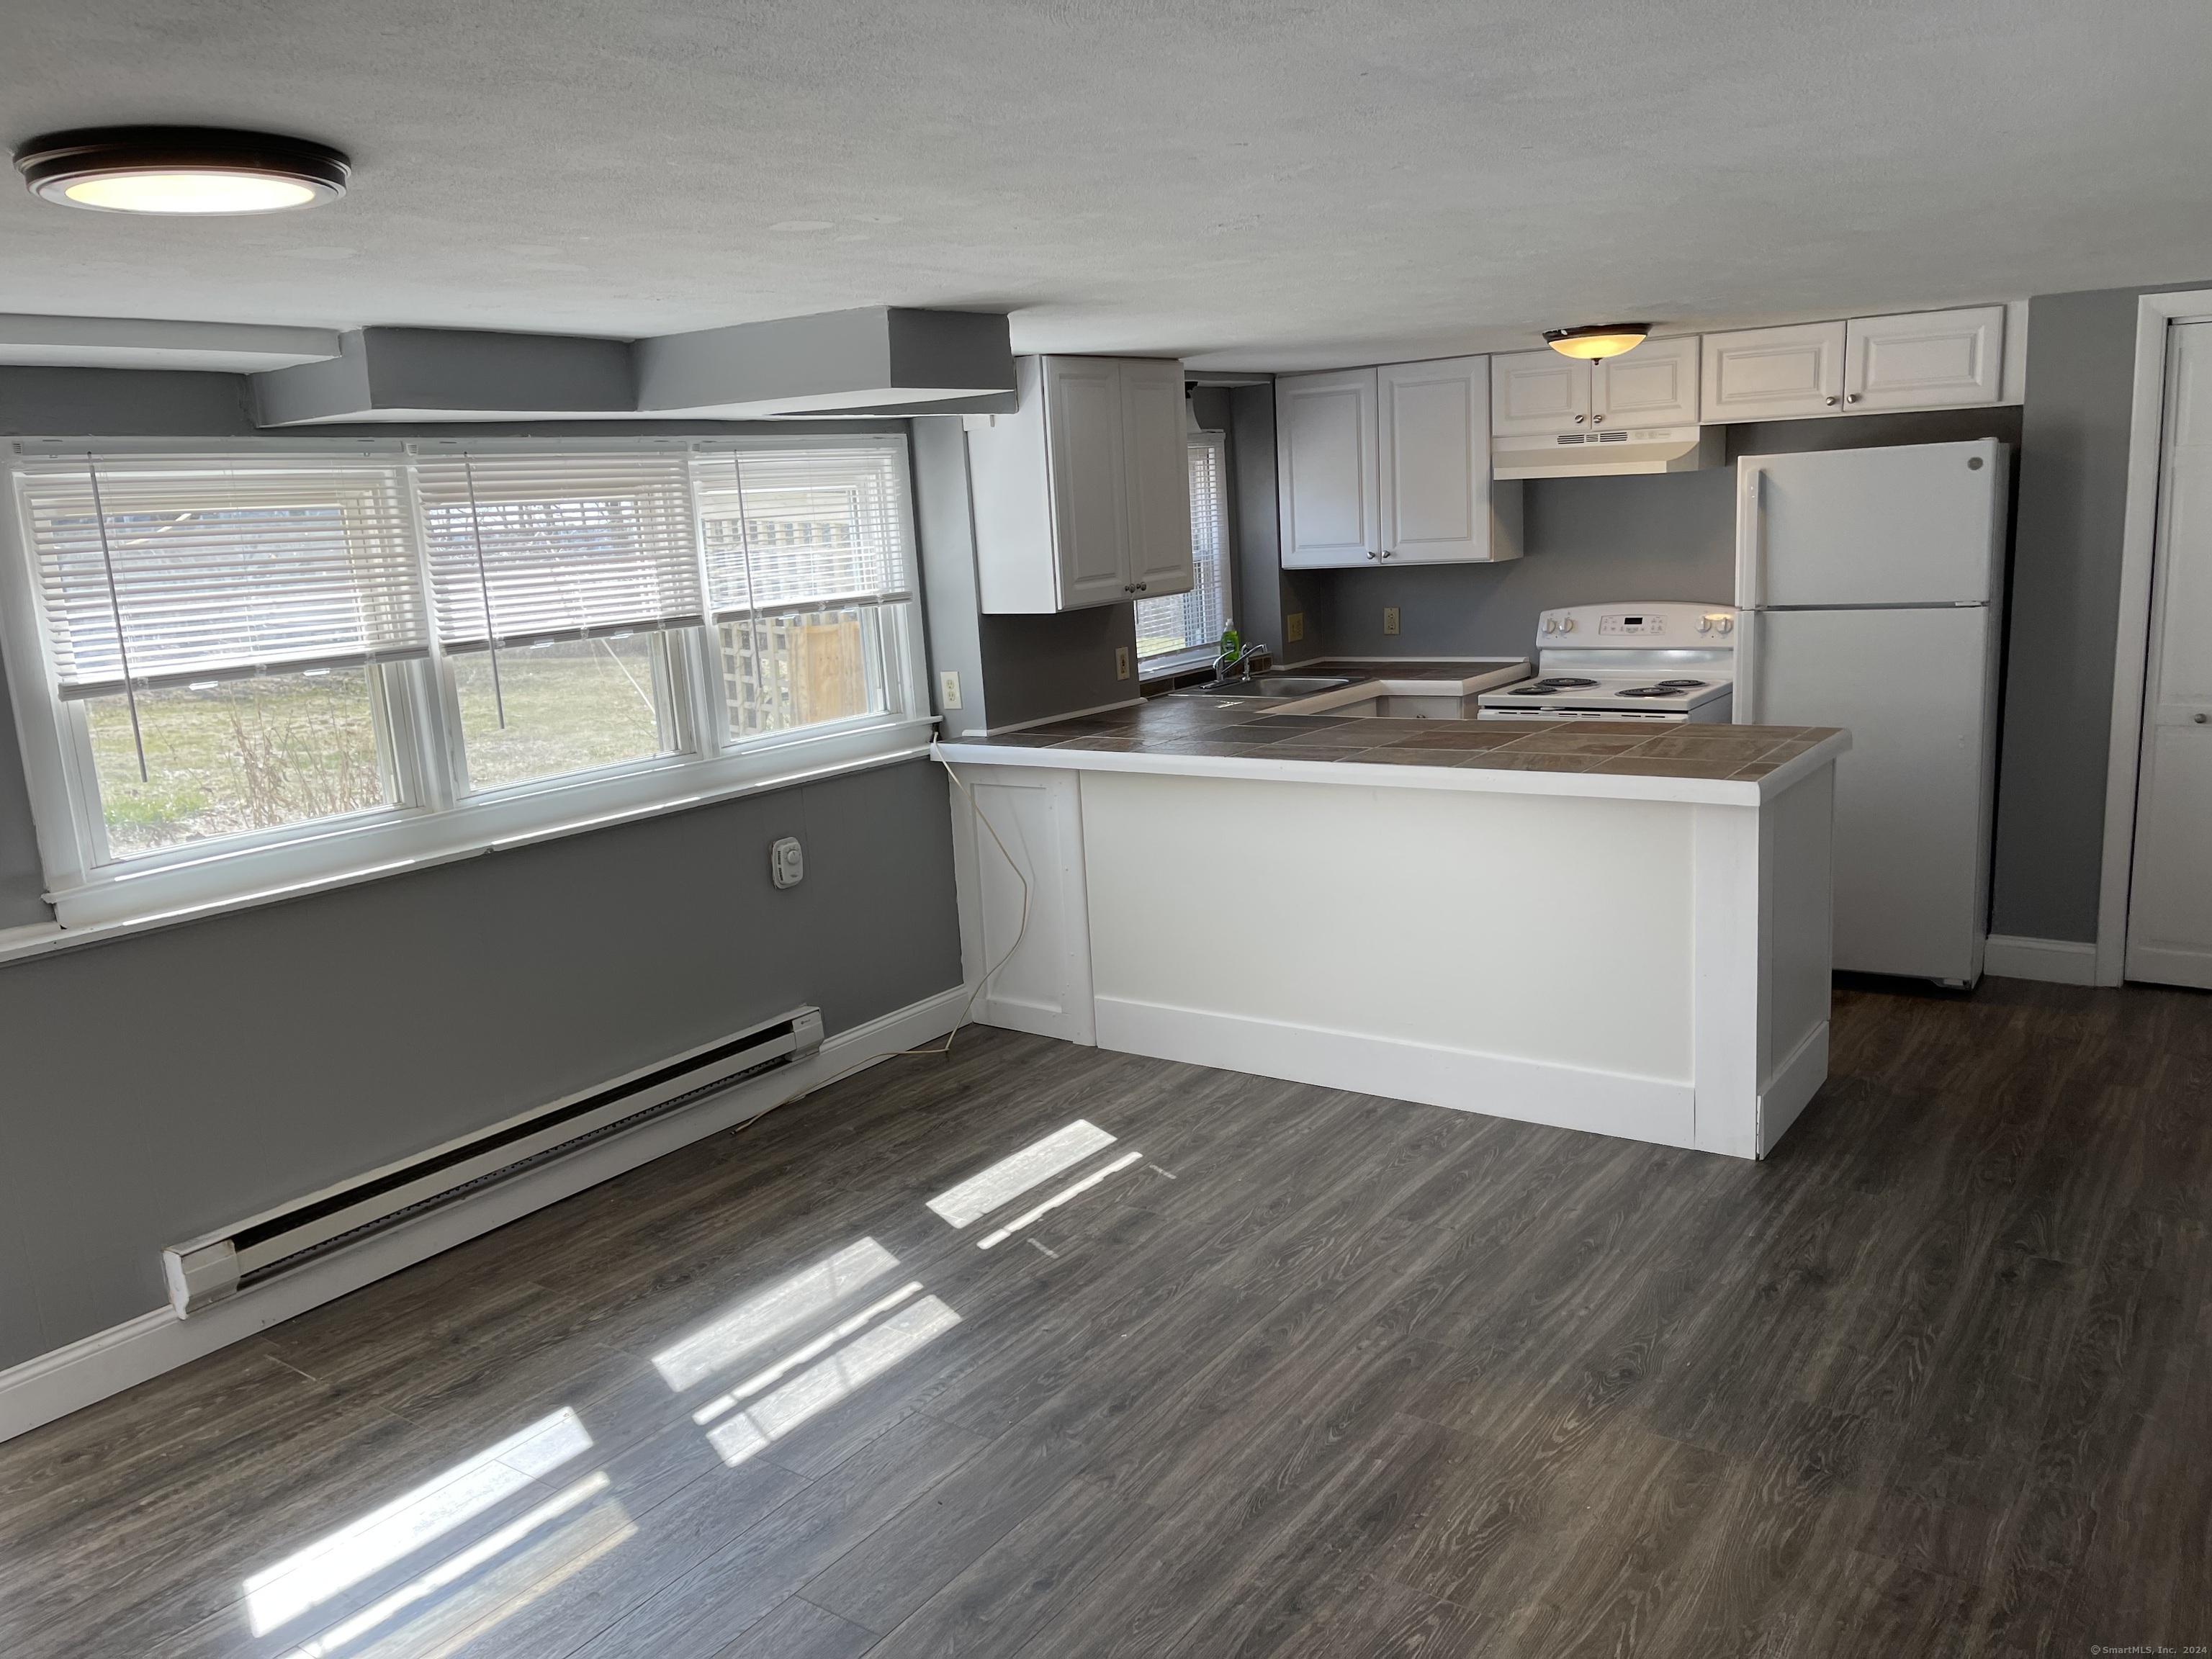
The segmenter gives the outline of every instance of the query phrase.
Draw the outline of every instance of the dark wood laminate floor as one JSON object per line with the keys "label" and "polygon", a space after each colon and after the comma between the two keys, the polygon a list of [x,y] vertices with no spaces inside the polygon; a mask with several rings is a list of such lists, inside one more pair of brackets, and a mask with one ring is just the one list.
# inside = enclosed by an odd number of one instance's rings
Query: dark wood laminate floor
{"label": "dark wood laminate floor", "polygon": [[[2212,998],[2176,991],[2085,992],[1990,980],[1972,999],[1842,990],[1832,1082],[1770,1162],[1753,1164],[974,1030],[946,1061],[902,1060],[604,1187],[0,1449],[0,1649],[14,1659],[311,1654],[684,1659],[1115,1656],[2061,1654],[2212,1636]],[[1079,1116],[1118,1140],[962,1231],[925,1207],[930,1195]],[[982,1237],[1129,1150],[1144,1156],[986,1251]],[[730,1352],[669,1351],[704,1329]],[[759,1292],[835,1258],[769,1305]]]}

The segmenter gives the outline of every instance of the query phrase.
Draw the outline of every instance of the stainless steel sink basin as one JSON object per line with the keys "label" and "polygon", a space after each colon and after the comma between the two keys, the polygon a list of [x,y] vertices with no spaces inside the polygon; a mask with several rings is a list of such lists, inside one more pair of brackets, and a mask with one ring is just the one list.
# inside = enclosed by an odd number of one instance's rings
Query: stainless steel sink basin
{"label": "stainless steel sink basin", "polygon": [[1286,700],[1306,697],[1352,684],[1352,677],[1266,675],[1247,681],[1237,681],[1187,688],[1170,694],[1175,697],[1230,697]]}

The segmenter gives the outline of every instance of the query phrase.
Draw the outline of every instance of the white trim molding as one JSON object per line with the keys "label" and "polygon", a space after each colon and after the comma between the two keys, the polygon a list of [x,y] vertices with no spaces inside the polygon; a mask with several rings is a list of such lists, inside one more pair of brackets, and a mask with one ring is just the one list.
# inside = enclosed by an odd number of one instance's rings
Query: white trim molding
{"label": "white trim molding", "polygon": [[2139,295],[2111,719],[2097,934],[2093,983],[2116,987],[2124,977],[2127,912],[2137,795],[2142,707],[2145,692],[2161,464],[2168,328],[2174,320],[2212,314],[2212,289],[2192,289]]}
{"label": "white trim molding", "polygon": [[2060,984],[2087,986],[2112,982],[2100,978],[2100,947],[2095,943],[1992,934],[1986,939],[1984,971],[1991,975]]}
{"label": "white trim molding", "polygon": [[0,1442],[13,1437],[170,1370],[694,1142],[740,1124],[844,1076],[955,1030],[969,998],[963,984],[829,1037],[815,1056],[709,1097],[693,1108],[645,1124],[492,1188],[469,1201],[437,1209],[240,1294],[186,1320],[165,1306],[0,1371]]}

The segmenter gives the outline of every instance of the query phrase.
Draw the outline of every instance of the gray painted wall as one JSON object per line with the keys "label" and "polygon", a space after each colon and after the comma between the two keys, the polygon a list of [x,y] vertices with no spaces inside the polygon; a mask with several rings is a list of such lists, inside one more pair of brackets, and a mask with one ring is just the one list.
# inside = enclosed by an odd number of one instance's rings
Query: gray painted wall
{"label": "gray painted wall", "polygon": [[[809,1001],[834,1033],[958,984],[960,964],[945,784],[933,763],[915,761],[590,833],[0,967],[0,1046],[8,1077],[0,1115],[0,1367],[161,1306],[160,1248]],[[768,877],[768,847],[784,834],[799,836],[807,852],[805,882],[779,891]]]}

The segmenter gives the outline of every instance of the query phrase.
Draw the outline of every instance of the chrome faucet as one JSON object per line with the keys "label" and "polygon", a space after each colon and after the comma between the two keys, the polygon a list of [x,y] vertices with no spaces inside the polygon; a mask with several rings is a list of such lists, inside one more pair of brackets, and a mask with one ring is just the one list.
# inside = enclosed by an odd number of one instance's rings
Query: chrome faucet
{"label": "chrome faucet", "polygon": [[1254,676],[1250,660],[1255,655],[1265,653],[1266,647],[1255,641],[1243,644],[1233,653],[1225,650],[1218,655],[1214,665],[1214,684],[1228,684],[1232,671],[1242,667],[1242,672],[1237,678],[1249,684]]}

